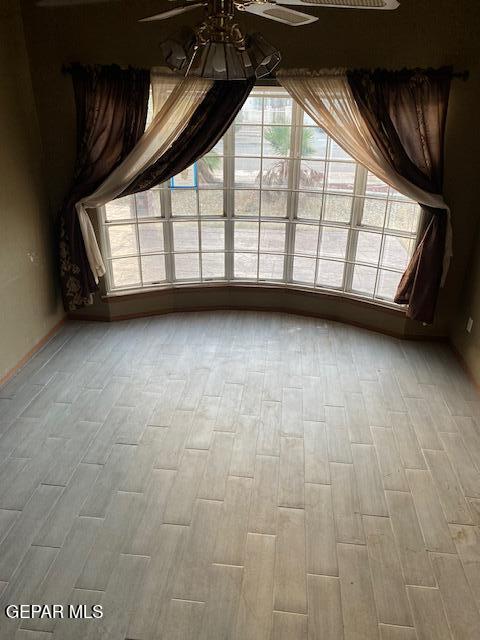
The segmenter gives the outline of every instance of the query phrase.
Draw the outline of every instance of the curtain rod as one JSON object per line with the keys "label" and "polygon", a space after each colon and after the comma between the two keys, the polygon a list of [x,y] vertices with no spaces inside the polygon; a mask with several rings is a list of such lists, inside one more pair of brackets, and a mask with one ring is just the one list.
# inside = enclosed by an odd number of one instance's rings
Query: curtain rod
{"label": "curtain rod", "polygon": [[[435,70],[438,73],[444,73],[452,78],[467,81],[470,75],[469,70],[453,71],[438,69],[434,69],[430,67],[425,69],[417,68],[412,69],[404,68],[399,70],[389,69],[372,69],[369,71],[383,71],[395,73]],[[348,68],[331,68],[329,69],[314,70],[308,69],[281,69],[279,75],[300,74],[336,75],[347,72]],[[62,64],[61,71],[64,75],[71,73],[72,69],[76,67],[109,67],[116,68],[120,70],[126,70],[134,68],[130,66],[122,66],[115,64],[102,65],[92,64],[83,65],[80,63]],[[261,79],[255,84],[267,84],[278,83],[277,78],[275,73]],[[149,71],[161,71],[162,67],[154,66]]]}

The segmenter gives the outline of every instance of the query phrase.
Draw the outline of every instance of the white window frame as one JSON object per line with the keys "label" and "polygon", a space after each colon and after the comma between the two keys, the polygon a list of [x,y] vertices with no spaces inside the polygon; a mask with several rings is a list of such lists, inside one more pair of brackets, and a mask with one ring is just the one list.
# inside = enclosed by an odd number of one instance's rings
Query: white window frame
{"label": "white window frame", "polygon": [[[299,193],[303,191],[299,184],[303,122],[304,116],[302,108],[292,99],[291,140],[289,162],[288,185],[287,189],[271,188],[287,193],[287,217],[261,215],[262,185],[252,185],[243,189],[259,191],[259,216],[245,215],[234,215],[235,189],[234,125],[223,135],[223,186],[217,189],[223,191],[224,215],[220,216],[201,215],[199,203],[199,188],[194,189],[197,201],[197,216],[172,216],[171,191],[168,181],[158,187],[162,215],[143,219],[107,220],[105,206],[98,209],[101,248],[107,267],[105,279],[107,295],[114,296],[143,291],[188,286],[210,286],[214,284],[242,285],[249,284],[272,287],[291,288],[320,292],[367,301],[373,304],[401,309],[403,307],[377,295],[380,270],[398,273],[396,269],[382,266],[386,235],[416,240],[418,229],[411,233],[386,229],[389,205],[392,200],[390,195],[377,197],[365,193],[368,171],[355,160],[329,159],[329,148],[333,141],[327,134],[327,148],[324,161],[326,173],[322,191],[322,208],[320,219],[297,218]],[[107,230],[109,225],[134,225],[138,250],[135,256],[129,255],[124,257],[137,257],[139,263],[140,283],[131,286],[113,287],[112,260]],[[345,258],[326,257],[330,261],[344,264],[342,288],[317,285],[317,274],[320,257],[319,252],[322,232],[325,227],[347,229],[347,246]],[[198,253],[200,280],[178,280],[175,276],[175,252],[173,244],[173,220],[194,222],[198,223],[199,249],[190,253]],[[259,280],[260,258],[260,225],[263,221],[286,224],[283,280]],[[139,239],[139,224],[162,221],[164,229],[165,281],[144,284],[143,279],[141,261],[142,256]],[[250,279],[239,279],[234,276],[234,225],[236,220],[258,222],[257,277]],[[225,220],[225,247],[222,253],[225,257],[225,278],[204,279],[202,272],[202,246],[201,221],[217,221]],[[313,285],[293,280],[293,267],[295,252],[295,234],[297,222],[318,228],[317,250]],[[353,162],[356,166],[354,192],[328,191],[327,186],[327,172],[330,165],[336,162]],[[357,260],[355,253],[359,230],[381,234],[381,242],[377,264],[363,263]],[[350,223],[335,222],[323,219],[327,194],[353,197]],[[352,289],[354,265],[362,265],[376,270],[375,286],[373,296]],[[382,228],[361,224],[364,203],[366,199],[385,202],[385,213]],[[251,96],[265,96],[272,92],[279,96],[279,87],[259,86],[252,91]],[[255,253],[241,248],[240,253]],[[266,110],[262,109],[262,127]],[[262,135],[262,149],[261,162],[263,158],[263,139]]]}

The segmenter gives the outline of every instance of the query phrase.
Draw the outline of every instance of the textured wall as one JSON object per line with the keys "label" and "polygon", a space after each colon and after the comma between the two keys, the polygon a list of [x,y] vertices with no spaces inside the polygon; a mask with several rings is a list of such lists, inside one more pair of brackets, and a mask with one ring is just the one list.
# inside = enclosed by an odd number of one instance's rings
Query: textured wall
{"label": "textured wall", "polygon": [[0,277],[0,380],[41,339],[47,334],[63,315],[56,288],[52,257],[51,226],[44,181],[41,166],[41,148],[20,10],[16,0],[2,0],[0,7]]}

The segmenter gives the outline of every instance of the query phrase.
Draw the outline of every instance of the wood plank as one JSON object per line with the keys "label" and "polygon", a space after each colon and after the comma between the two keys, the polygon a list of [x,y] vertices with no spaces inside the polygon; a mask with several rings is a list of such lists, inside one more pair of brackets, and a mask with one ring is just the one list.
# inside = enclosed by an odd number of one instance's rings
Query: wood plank
{"label": "wood plank", "polygon": [[431,560],[442,598],[447,617],[454,640],[475,640],[478,636],[480,628],[480,614],[465,576],[461,562],[455,555],[431,554]]}
{"label": "wood plank", "polygon": [[327,445],[326,428],[324,422],[318,422],[304,421],[304,442],[305,464],[305,482],[313,483],[330,484],[330,477]]}
{"label": "wood plank", "polygon": [[440,594],[439,589],[428,588],[416,586],[408,586],[408,593],[413,613],[418,640],[451,640],[451,637]]}
{"label": "wood plank", "polygon": [[391,428],[386,428],[374,427],[372,430],[374,440],[379,464],[383,487],[388,490],[409,491],[409,486],[398,450],[394,433]]}
{"label": "wood plank", "polygon": [[337,561],[335,531],[333,515],[332,494],[331,486],[325,485],[307,484],[305,486],[305,511],[307,566],[307,573],[312,574],[338,576],[338,565]]}
{"label": "wood plank", "polygon": [[234,640],[264,640],[270,637],[272,629],[272,608],[275,554],[275,537],[273,536],[249,533],[247,537],[245,566],[234,636]]}
{"label": "wood plank", "polygon": [[219,523],[214,555],[214,562],[227,565],[243,565],[247,532],[253,480],[249,478],[230,476],[227,481],[227,485],[220,522]]}
{"label": "wood plank", "polygon": [[388,516],[388,511],[385,500],[384,490],[381,479],[375,447],[371,445],[356,444],[352,444],[352,451],[353,463],[360,501],[361,513],[371,515]]}
{"label": "wood plank", "polygon": [[425,547],[425,545],[415,511],[412,497],[409,493],[386,491],[388,505],[397,547],[405,579],[407,585],[414,585],[434,587],[436,584]]}
{"label": "wood plank", "polygon": [[447,553],[455,553],[455,549],[444,513],[436,490],[430,472],[426,470],[407,470],[407,475],[420,525],[427,549],[433,551]]}
{"label": "wood plank", "polygon": [[308,601],[308,636],[309,640],[344,640],[342,610],[340,587],[340,582],[339,578],[326,576],[314,575],[307,575]]}
{"label": "wood plank", "polygon": [[302,438],[291,438],[281,436],[280,470],[279,477],[278,502],[279,506],[298,508],[304,508],[304,471],[305,467],[304,462],[304,443]]}
{"label": "wood plank", "polygon": [[234,442],[234,435],[229,433],[215,433],[212,442],[206,463],[204,474],[199,488],[198,497],[211,500],[224,500],[226,482],[232,454],[232,449]]}
{"label": "wood plank", "polygon": [[457,552],[463,565],[466,576],[477,602],[477,606],[480,606],[480,532],[478,527],[462,525],[450,525],[450,528]]}
{"label": "wood plank", "polygon": [[303,393],[301,389],[285,387],[283,391],[282,402],[282,412],[281,435],[283,436],[296,437],[303,437]]}
{"label": "wood plank", "polygon": [[360,504],[357,491],[357,486],[353,469],[353,465],[333,463],[330,467],[332,486],[332,495],[335,526],[337,542],[341,542],[357,544],[364,544],[365,540],[360,512]]}
{"label": "wood plank", "polygon": [[307,640],[308,626],[308,619],[306,615],[279,611],[273,611],[273,628],[272,637],[276,640]]}
{"label": "wood plank", "polygon": [[274,600],[274,609],[280,611],[287,611],[295,613],[306,613],[307,609],[305,550],[305,518],[304,511],[300,509],[290,509],[279,507],[278,512],[278,525],[275,562]]}
{"label": "wood plank", "polygon": [[278,485],[279,469],[279,458],[271,456],[256,456],[256,462],[252,500],[249,517],[248,531],[253,533],[276,534],[277,524]]}
{"label": "wood plank", "polygon": [[236,432],[234,440],[229,473],[236,476],[253,477],[255,465],[256,446],[258,435],[258,418],[255,416],[239,415],[236,424]]}
{"label": "wood plank", "polygon": [[197,640],[224,640],[230,636],[235,623],[239,604],[243,573],[243,568],[236,566],[227,566],[213,563],[210,569],[209,588],[209,594],[204,613],[202,628]]}
{"label": "wood plank", "polygon": [[391,412],[389,417],[396,437],[399,453],[405,468],[410,468],[427,469],[426,464],[417,437],[410,419],[407,414]]}
{"label": "wood plank", "polygon": [[195,500],[197,496],[199,485],[204,473],[208,455],[207,451],[201,450],[185,450],[178,472],[175,475],[165,508],[163,518],[163,523],[189,525],[192,518]]}
{"label": "wood plank", "polygon": [[379,635],[375,605],[368,558],[366,547],[358,545],[341,543],[337,546],[343,619],[344,625],[344,640],[356,640],[362,638],[370,640],[378,639]]}
{"label": "wood plank", "polygon": [[373,587],[379,622],[401,626],[409,626],[413,624],[400,562],[389,517],[363,516],[363,523],[365,534],[368,554],[372,575]]}
{"label": "wood plank", "polygon": [[424,453],[436,487],[444,512],[449,523],[468,524],[474,524],[460,484],[454,472],[447,455],[444,451],[425,450]]}

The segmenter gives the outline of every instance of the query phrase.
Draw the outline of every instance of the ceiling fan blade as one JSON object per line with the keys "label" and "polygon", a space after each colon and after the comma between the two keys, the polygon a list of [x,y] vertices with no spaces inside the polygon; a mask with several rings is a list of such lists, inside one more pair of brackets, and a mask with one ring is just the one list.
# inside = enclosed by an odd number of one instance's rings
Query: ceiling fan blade
{"label": "ceiling fan blade", "polygon": [[158,21],[168,19],[177,15],[185,13],[194,9],[207,6],[207,3],[202,2],[178,7],[149,17],[144,18],[139,20],[139,22],[143,22]]}
{"label": "ceiling fan blade", "polygon": [[41,7],[47,7],[74,6],[90,4],[97,4],[109,2],[117,2],[120,0],[37,0],[36,6]]}
{"label": "ceiling fan blade", "polygon": [[334,8],[355,9],[384,10],[395,10],[401,5],[397,0],[275,0],[276,4],[282,5],[305,6],[328,7]]}
{"label": "ceiling fan blade", "polygon": [[245,11],[252,14],[293,26],[302,26],[317,21],[318,17],[306,14],[293,10],[278,6],[274,3],[267,2],[263,2],[259,4],[253,4],[245,6]]}

